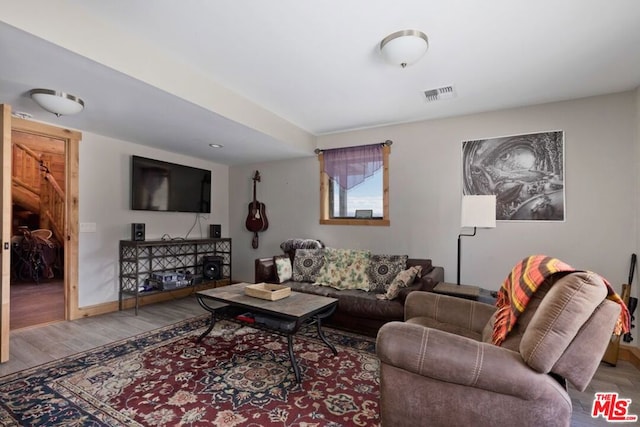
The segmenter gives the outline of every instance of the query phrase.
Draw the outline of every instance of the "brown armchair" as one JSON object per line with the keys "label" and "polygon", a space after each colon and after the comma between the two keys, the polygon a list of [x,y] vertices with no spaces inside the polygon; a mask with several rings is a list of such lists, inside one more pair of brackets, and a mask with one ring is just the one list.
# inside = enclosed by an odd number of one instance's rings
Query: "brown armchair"
{"label": "brown armchair", "polygon": [[540,287],[501,346],[491,343],[496,308],[483,303],[424,292],[413,292],[407,298],[405,305],[405,322],[388,323],[380,329],[377,339],[377,353],[380,360],[381,416],[382,426],[449,426],[453,425],[494,426],[520,425],[525,426],[569,426],[571,418],[572,407],[565,379],[582,392],[591,380],[605,351],[620,312],[620,305],[606,298],[607,290],[601,278],[593,273],[575,272],[556,279],[553,285],[550,279]]}

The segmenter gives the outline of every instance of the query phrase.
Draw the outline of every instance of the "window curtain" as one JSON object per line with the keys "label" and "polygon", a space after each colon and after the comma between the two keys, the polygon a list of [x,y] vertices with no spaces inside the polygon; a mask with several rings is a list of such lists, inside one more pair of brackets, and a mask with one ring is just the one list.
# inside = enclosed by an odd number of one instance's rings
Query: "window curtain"
{"label": "window curtain", "polygon": [[371,176],[379,169],[383,166],[383,152],[381,144],[369,145],[325,150],[323,151],[324,163],[324,172],[342,188],[348,190],[363,182],[367,178]]}

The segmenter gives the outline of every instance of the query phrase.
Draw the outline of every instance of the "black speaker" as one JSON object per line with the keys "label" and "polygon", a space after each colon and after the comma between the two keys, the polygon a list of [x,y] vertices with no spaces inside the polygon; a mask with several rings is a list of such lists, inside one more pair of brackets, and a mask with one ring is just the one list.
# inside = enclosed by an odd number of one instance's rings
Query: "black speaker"
{"label": "black speaker", "polygon": [[144,241],[145,239],[145,224],[143,223],[132,223],[131,226],[131,240],[136,241]]}
{"label": "black speaker", "polygon": [[209,237],[212,238],[221,238],[221,225],[219,224],[210,224]]}
{"label": "black speaker", "polygon": [[203,256],[203,275],[206,280],[217,280],[222,279],[222,275],[223,259],[221,256]]}

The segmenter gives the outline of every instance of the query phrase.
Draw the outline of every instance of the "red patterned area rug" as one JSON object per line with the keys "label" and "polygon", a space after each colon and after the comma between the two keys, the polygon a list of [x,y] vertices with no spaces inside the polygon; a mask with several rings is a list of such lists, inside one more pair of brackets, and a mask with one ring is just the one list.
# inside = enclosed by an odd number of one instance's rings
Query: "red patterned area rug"
{"label": "red patterned area rug", "polygon": [[131,426],[306,426],[379,426],[379,396],[378,361],[375,355],[373,339],[325,328],[325,335],[339,349],[336,357],[316,335],[315,327],[294,337],[294,352],[302,373],[302,383],[297,385],[288,355],[287,338],[228,321],[220,321],[200,344],[195,340],[204,329],[206,317],[200,317],[74,356],[0,378],[0,425]]}

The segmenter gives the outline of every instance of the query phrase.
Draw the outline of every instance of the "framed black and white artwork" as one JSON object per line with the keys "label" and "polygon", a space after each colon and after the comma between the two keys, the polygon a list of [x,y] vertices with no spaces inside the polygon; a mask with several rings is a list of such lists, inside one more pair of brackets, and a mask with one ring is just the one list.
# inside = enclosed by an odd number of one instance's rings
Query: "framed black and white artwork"
{"label": "framed black and white artwork", "polygon": [[463,195],[496,195],[496,219],[506,221],[565,221],[564,148],[564,131],[549,131],[544,132],[466,141],[462,142]]}

